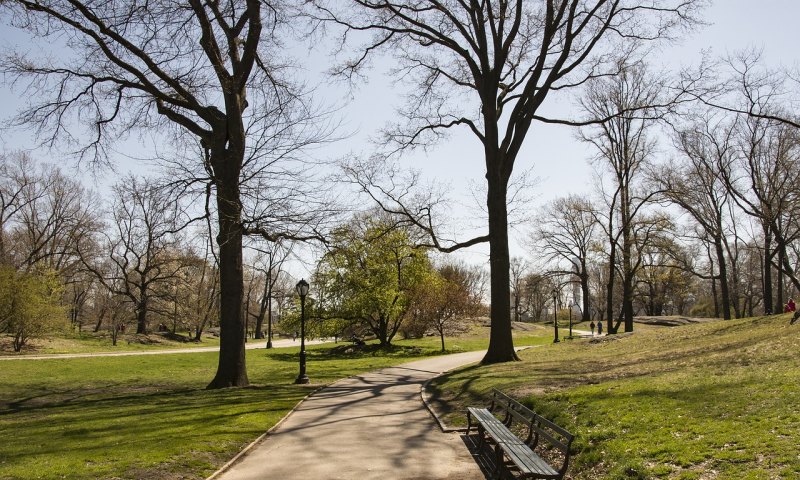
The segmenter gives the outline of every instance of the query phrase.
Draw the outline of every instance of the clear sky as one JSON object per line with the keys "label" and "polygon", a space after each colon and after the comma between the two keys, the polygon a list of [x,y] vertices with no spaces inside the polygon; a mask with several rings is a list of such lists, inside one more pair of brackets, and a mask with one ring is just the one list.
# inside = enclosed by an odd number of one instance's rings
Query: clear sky
{"label": "clear sky", "polygon": [[[659,63],[672,68],[697,62],[701,49],[710,49],[714,54],[719,55],[750,47],[763,48],[765,60],[771,65],[795,66],[800,56],[797,52],[798,38],[797,20],[800,16],[800,2],[789,0],[717,0],[706,12],[705,19],[710,24],[684,39],[680,44],[666,48],[650,59],[659,68]],[[528,208],[532,209],[561,195],[591,191],[594,179],[588,160],[592,154],[590,149],[576,139],[574,130],[566,127],[543,125],[534,125],[517,163],[516,173],[529,169],[540,180],[532,194],[535,198]],[[394,108],[400,101],[389,79],[379,71],[375,71],[368,83],[357,90],[351,99],[344,90],[329,87],[321,88],[327,102],[345,105],[341,111],[345,130],[358,132],[340,143],[315,152],[318,156],[336,157],[349,152],[369,152],[371,147],[367,139],[376,134],[378,127],[392,118]],[[427,178],[447,182],[455,194],[453,213],[456,217],[467,217],[479,214],[462,206],[475,204],[470,195],[458,193],[467,191],[470,182],[483,186],[483,158],[477,143],[471,136],[455,134],[427,154],[416,153],[405,158],[408,165],[422,170]],[[6,149],[28,149],[34,147],[33,139],[24,133],[2,131],[0,135],[0,147]],[[320,78],[320,72],[328,67],[323,47],[308,56],[304,68],[310,78]],[[17,94],[7,85],[0,85],[1,116],[7,118],[19,104]],[[25,45],[25,36],[0,25],[0,44],[2,48]],[[524,227],[512,232],[512,255],[525,255],[518,241],[524,234]],[[119,156],[120,171],[142,171],[142,165]],[[477,247],[466,257],[474,262],[485,261],[488,248]],[[146,148],[131,142],[124,150],[141,149],[141,155],[134,151],[134,156],[147,157]],[[37,158],[57,160],[58,154],[39,151],[33,153]],[[113,182],[114,174],[109,173],[98,181],[100,185]],[[303,271],[297,271],[295,275],[308,276]],[[462,225],[454,225],[460,231],[465,231]]]}

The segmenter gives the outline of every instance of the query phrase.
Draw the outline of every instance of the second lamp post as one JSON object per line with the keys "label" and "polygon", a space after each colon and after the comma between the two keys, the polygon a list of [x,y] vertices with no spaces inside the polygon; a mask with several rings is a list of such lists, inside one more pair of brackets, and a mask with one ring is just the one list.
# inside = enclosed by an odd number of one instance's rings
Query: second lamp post
{"label": "second lamp post", "polygon": [[558,307],[557,299],[559,292],[555,287],[552,291],[553,298],[554,314],[554,343],[559,343],[558,321],[557,314],[557,305]]}
{"label": "second lamp post", "polygon": [[302,278],[296,285],[296,290],[300,298],[301,306],[301,330],[300,335],[301,339],[300,354],[300,369],[299,374],[294,383],[297,384],[308,384],[310,381],[306,373],[306,356],[304,340],[305,336],[305,315],[304,310],[305,302],[305,298],[309,290],[309,284]]}

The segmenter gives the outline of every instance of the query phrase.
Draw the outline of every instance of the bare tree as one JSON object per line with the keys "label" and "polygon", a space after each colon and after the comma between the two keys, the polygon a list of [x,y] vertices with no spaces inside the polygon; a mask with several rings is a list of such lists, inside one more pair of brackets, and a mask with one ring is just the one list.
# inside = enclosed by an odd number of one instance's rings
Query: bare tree
{"label": "bare tree", "polygon": [[188,292],[188,307],[185,311],[186,315],[190,317],[189,324],[195,342],[202,342],[202,335],[207,326],[211,325],[215,317],[219,319],[219,269],[213,249],[213,243],[206,231],[199,235],[203,242],[203,246],[195,245],[198,250],[190,249],[185,256],[183,272],[188,273],[187,280]]}
{"label": "bare tree", "polygon": [[71,324],[79,329],[83,322],[82,313],[93,279],[83,268],[78,255],[79,245],[87,247],[100,227],[96,208],[97,200],[94,195],[76,181],[68,177],[57,167],[39,163],[23,152],[3,156],[0,165],[0,264],[9,265],[25,271],[56,272],[61,284],[62,302],[69,307]]}
{"label": "bare tree", "polygon": [[43,165],[41,169],[35,169],[35,182],[30,184],[22,193],[26,198],[25,205],[19,212],[14,238],[17,251],[15,255],[17,264],[22,268],[28,269],[35,266],[52,269],[59,272],[74,271],[80,263],[76,250],[77,246],[89,240],[99,227],[95,207],[97,200],[80,183],[67,177],[57,168],[51,166]]}
{"label": "bare tree", "polygon": [[727,164],[721,172],[721,176],[737,204],[744,212],[757,219],[761,226],[763,247],[763,271],[762,275],[764,311],[768,314],[776,310],[780,312],[782,288],[778,288],[778,304],[773,304],[773,267],[777,266],[779,283],[782,273],[790,279],[796,289],[800,290],[800,282],[789,260],[787,246],[800,237],[800,232],[796,220],[800,214],[800,194],[796,191],[794,178],[800,164],[800,131],[784,123],[757,117],[749,117],[738,123],[738,155]]}
{"label": "bare tree", "polygon": [[[482,362],[489,363],[515,360],[510,321],[508,222],[508,187],[519,152],[534,121],[559,122],[541,115],[540,108],[551,94],[564,93],[592,78],[615,71],[618,64],[610,61],[615,53],[632,51],[642,42],[664,38],[690,23],[702,1],[638,0],[572,0],[552,1],[532,0],[469,2],[450,0],[351,0],[312,0],[315,19],[342,27],[345,40],[359,32],[369,32],[373,36],[334,71],[350,80],[359,75],[373,54],[386,49],[398,59],[395,76],[412,85],[405,108],[400,112],[404,120],[385,132],[389,155],[428,145],[456,126],[465,128],[476,138],[486,168],[488,232],[469,240],[444,244],[435,231],[430,209],[405,208],[409,201],[404,188],[390,185],[380,188],[363,172],[355,171],[355,181],[390,211],[407,215],[407,219],[430,235],[432,245],[445,252],[487,241],[490,247],[492,325],[488,351]],[[600,118],[617,115],[617,110]]]}
{"label": "bare tree", "polygon": [[669,165],[654,172],[651,179],[666,199],[688,213],[711,244],[718,273],[710,272],[719,281],[723,319],[731,319],[730,279],[728,273],[729,259],[725,257],[728,246],[726,222],[730,199],[730,194],[723,180],[722,173],[735,154],[736,119],[731,121],[725,118],[704,117],[699,119],[691,125],[678,131],[675,136],[675,144],[681,156],[682,162]]}
{"label": "bare tree", "polygon": [[[191,161],[207,174],[206,194],[216,196],[214,212],[218,225],[221,345],[217,373],[208,388],[248,385],[244,344],[242,237],[249,232],[274,239],[286,235],[304,238],[319,236],[308,232],[315,225],[266,221],[270,218],[245,219],[243,184],[259,172],[280,170],[280,160],[321,135],[321,130],[311,130],[309,118],[315,117],[304,102],[303,92],[290,80],[280,38],[287,22],[283,3],[258,0],[211,1],[191,0],[182,5],[168,0],[115,2],[67,0],[14,0],[1,3],[3,17],[35,36],[50,41],[66,37],[73,54],[57,58],[34,58],[13,52],[2,60],[3,68],[15,82],[38,93],[28,96],[32,103],[17,117],[18,123],[34,126],[49,146],[76,143],[79,158],[100,161],[108,160],[112,142],[134,130],[155,129],[166,136],[173,133],[175,145],[197,144],[202,152]],[[250,213],[261,214],[255,205]],[[210,201],[205,212],[211,215]],[[280,191],[275,197],[287,197]]]}
{"label": "bare tree", "polygon": [[[292,252],[292,245],[279,241],[270,244],[269,248],[255,247],[258,254],[253,266],[253,276],[247,291],[247,304],[250,305],[251,299],[256,303],[255,311],[248,310],[248,315],[255,319],[254,339],[264,339],[263,326],[264,320],[267,319],[267,348],[272,348],[272,328],[273,324],[272,309],[273,291],[285,261]],[[261,285],[254,285],[257,281]]]}
{"label": "bare tree", "polygon": [[523,258],[515,257],[510,259],[510,284],[513,309],[513,321],[519,322],[522,315],[527,312],[526,306],[523,302],[524,279],[528,272],[528,264]]}
{"label": "bare tree", "polygon": [[8,236],[13,225],[12,221],[17,219],[22,209],[30,202],[37,199],[29,194],[40,191],[35,186],[36,180],[35,176],[36,172],[35,162],[26,154],[21,152],[0,154],[0,264],[12,264],[11,252],[9,251]]}
{"label": "bare tree", "polygon": [[[610,188],[614,190],[605,194],[609,210],[603,226],[609,242],[609,265],[607,289],[607,333],[616,333],[617,329],[613,322],[613,297],[618,253],[622,286],[622,316],[626,333],[633,330],[633,301],[635,249],[634,238],[635,222],[638,214],[655,192],[640,192],[639,185],[646,166],[653,153],[654,142],[649,132],[660,113],[649,106],[659,104],[663,88],[648,72],[644,64],[624,65],[619,75],[595,80],[589,83],[586,95],[582,101],[583,108],[592,116],[608,120],[583,132],[583,138],[597,149],[597,161],[609,170],[612,177]],[[614,112],[625,112],[618,115]]]}
{"label": "bare tree", "polygon": [[[591,313],[591,297],[589,287],[589,256],[598,224],[594,207],[588,199],[576,196],[557,199],[543,209],[536,228],[532,234],[531,243],[541,249],[547,260],[553,264],[552,270],[564,274],[574,274],[580,282],[582,297],[582,321],[589,321]],[[564,264],[569,265],[567,269],[557,267]]]}
{"label": "bare tree", "polygon": [[[177,232],[182,212],[175,201],[170,201],[164,190],[150,181],[130,177],[114,187],[114,202],[111,213],[112,221],[102,243],[104,256],[111,262],[112,268],[108,270],[98,267],[98,252],[83,252],[82,258],[85,265],[109,291],[125,298],[133,305],[137,324],[136,332],[142,334],[148,332],[148,316],[152,308],[152,304],[157,298],[170,296],[171,289],[164,290],[156,288],[163,283],[173,284],[182,265],[178,262],[180,238]],[[100,263],[106,259],[101,257]]]}

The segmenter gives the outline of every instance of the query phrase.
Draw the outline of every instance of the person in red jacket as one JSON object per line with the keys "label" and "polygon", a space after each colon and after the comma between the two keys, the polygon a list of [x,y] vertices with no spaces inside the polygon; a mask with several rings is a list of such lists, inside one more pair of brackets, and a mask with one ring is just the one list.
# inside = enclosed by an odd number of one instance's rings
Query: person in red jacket
{"label": "person in red jacket", "polygon": [[796,305],[794,301],[790,298],[785,306],[784,313],[788,313],[795,312],[796,310]]}

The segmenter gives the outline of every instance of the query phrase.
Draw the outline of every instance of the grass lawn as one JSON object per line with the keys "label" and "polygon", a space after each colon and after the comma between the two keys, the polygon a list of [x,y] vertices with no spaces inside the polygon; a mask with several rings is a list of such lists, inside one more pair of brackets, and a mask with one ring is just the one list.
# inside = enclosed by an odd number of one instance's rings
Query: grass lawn
{"label": "grass lawn", "polygon": [[[298,370],[298,348],[250,350],[247,355],[251,388],[204,390],[216,370],[217,354],[211,353],[35,360],[0,360],[0,479],[67,479],[124,478],[193,479],[204,478],[278,421],[301,399],[318,386],[350,375],[439,353],[440,344],[437,336],[417,340],[397,340],[393,349],[384,351],[368,348],[363,351],[346,351],[342,346],[322,345],[308,347],[308,372],[313,385],[297,386],[292,384]],[[483,329],[468,335],[446,341],[449,353],[486,348],[488,333]],[[515,333],[517,345],[550,343],[550,330],[537,328],[531,331]]]}
{"label": "grass lawn", "polygon": [[159,334],[139,335],[129,333],[120,335],[116,346],[112,345],[110,333],[106,331],[96,332],[83,331],[85,332],[69,332],[48,337],[31,339],[19,354],[13,351],[11,337],[0,335],[0,356],[9,355],[31,355],[77,353],[90,353],[136,351],[219,346],[219,337],[204,334],[202,342],[183,341],[171,340],[168,335]]}
{"label": "grass lawn", "polygon": [[574,455],[568,475],[574,479],[779,479],[800,478],[800,325],[788,326],[789,315],[774,316],[667,328],[652,328],[603,340],[563,342],[521,352],[522,363],[462,368],[433,382],[430,393],[444,412],[447,424],[465,425],[464,411],[467,405],[483,405],[492,387],[506,391],[576,434]]}

